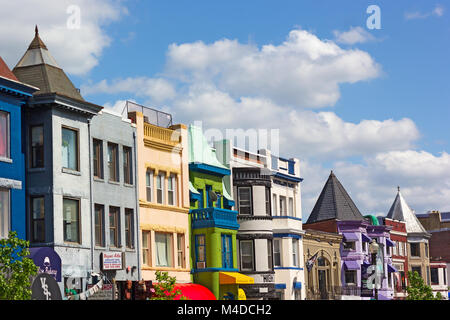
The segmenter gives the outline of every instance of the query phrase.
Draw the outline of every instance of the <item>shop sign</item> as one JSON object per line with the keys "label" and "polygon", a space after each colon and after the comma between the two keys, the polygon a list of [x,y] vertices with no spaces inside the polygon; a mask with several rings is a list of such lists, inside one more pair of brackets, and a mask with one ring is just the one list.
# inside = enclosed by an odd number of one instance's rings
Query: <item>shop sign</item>
{"label": "shop sign", "polygon": [[31,289],[32,293],[31,300],[62,300],[61,292],[59,286],[53,276],[47,273],[41,273],[35,278],[32,284]]}
{"label": "shop sign", "polygon": [[[92,295],[88,297],[88,300],[113,300],[113,284],[103,284],[103,285],[100,290],[97,291]],[[93,285],[88,285],[87,288],[90,289],[95,286]]]}
{"label": "shop sign", "polygon": [[121,252],[103,252],[101,256],[102,260],[102,270],[119,270],[123,269],[123,256]]}
{"label": "shop sign", "polygon": [[374,296],[373,291],[373,289],[369,289],[368,286],[368,279],[370,275],[368,273],[368,265],[365,265],[364,263],[362,264],[361,265],[361,297],[372,297]]}

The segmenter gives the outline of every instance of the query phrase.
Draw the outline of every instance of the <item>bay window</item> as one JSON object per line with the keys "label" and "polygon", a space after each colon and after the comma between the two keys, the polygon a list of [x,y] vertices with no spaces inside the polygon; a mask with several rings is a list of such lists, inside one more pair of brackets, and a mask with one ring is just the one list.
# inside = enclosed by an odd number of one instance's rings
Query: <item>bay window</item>
{"label": "bay window", "polygon": [[63,168],[65,168],[77,171],[79,170],[78,165],[78,131],[71,129],[63,127],[62,130],[62,164]]}
{"label": "bay window", "polygon": [[63,201],[63,216],[64,222],[63,220],[64,232],[64,241],[68,242],[81,243],[80,223],[79,200],[74,199],[64,198]]}
{"label": "bay window", "polygon": [[155,232],[156,259],[156,267],[173,267],[172,250],[172,234],[166,233]]}

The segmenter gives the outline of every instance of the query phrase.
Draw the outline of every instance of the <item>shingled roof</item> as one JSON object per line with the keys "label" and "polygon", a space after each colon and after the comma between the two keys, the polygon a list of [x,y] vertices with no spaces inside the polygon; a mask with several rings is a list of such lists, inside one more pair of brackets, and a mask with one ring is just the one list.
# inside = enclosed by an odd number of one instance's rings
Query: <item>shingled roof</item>
{"label": "shingled roof", "polygon": [[54,93],[78,100],[84,101],[84,99],[64,72],[58,65],[39,36],[39,32],[36,26],[35,32],[35,36],[24,55],[17,64],[13,70],[14,75],[22,82],[38,87],[40,90],[34,94],[36,95],[48,93]]}
{"label": "shingled roof", "polygon": [[14,75],[1,57],[0,58],[0,75],[1,77],[9,79],[9,80],[18,81],[18,80],[15,75]]}
{"label": "shingled roof", "polygon": [[342,221],[359,221],[364,220],[364,218],[340,182],[334,174],[332,170],[330,175],[308,219],[307,223],[312,223],[326,220],[335,219]]}
{"label": "shingled roof", "polygon": [[386,217],[393,220],[404,221],[405,223],[407,233],[427,233],[427,232],[418,219],[415,214],[414,210],[409,207],[401,193],[398,186],[398,192],[394,201]]}

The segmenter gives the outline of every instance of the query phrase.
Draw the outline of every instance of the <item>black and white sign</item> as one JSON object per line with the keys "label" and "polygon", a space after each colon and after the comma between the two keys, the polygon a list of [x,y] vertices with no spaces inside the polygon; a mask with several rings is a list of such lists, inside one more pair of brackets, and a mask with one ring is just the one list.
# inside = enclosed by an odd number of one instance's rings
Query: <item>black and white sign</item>
{"label": "black and white sign", "polygon": [[57,282],[54,277],[46,273],[40,273],[35,279],[31,287],[32,293],[32,300],[62,300],[61,292]]}

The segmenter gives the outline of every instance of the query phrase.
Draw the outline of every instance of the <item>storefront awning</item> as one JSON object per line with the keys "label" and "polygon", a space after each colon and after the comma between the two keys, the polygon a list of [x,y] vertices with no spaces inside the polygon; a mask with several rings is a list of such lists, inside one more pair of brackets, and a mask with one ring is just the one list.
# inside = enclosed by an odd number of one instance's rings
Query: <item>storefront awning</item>
{"label": "storefront awning", "polygon": [[222,284],[253,284],[255,280],[251,277],[235,272],[219,272],[219,283]]}
{"label": "storefront awning", "polygon": [[352,233],[348,232],[348,233],[345,232],[344,231],[343,236],[346,242],[347,241],[358,241],[359,239],[358,235],[356,233]]}
{"label": "storefront awning", "polygon": [[[180,290],[183,296],[189,299],[190,300],[217,300],[213,293],[207,288],[203,286],[198,284],[187,283],[185,284],[176,284],[174,288],[174,290]],[[175,300],[179,300],[179,297],[176,297]]]}
{"label": "storefront awning", "polygon": [[388,272],[395,273],[399,271],[393,266],[389,264],[388,265]]}
{"label": "storefront awning", "polygon": [[296,289],[301,289],[302,287],[302,283],[300,282],[294,282],[293,284],[293,288]]}
{"label": "storefront awning", "polygon": [[345,261],[344,263],[344,267],[348,270],[358,270],[360,267],[357,261]]}
{"label": "storefront awning", "polygon": [[386,245],[392,247],[396,246],[395,245],[390,239],[386,239]]}
{"label": "storefront awning", "polygon": [[362,234],[362,241],[365,242],[371,242],[372,240],[370,237],[364,234]]}

